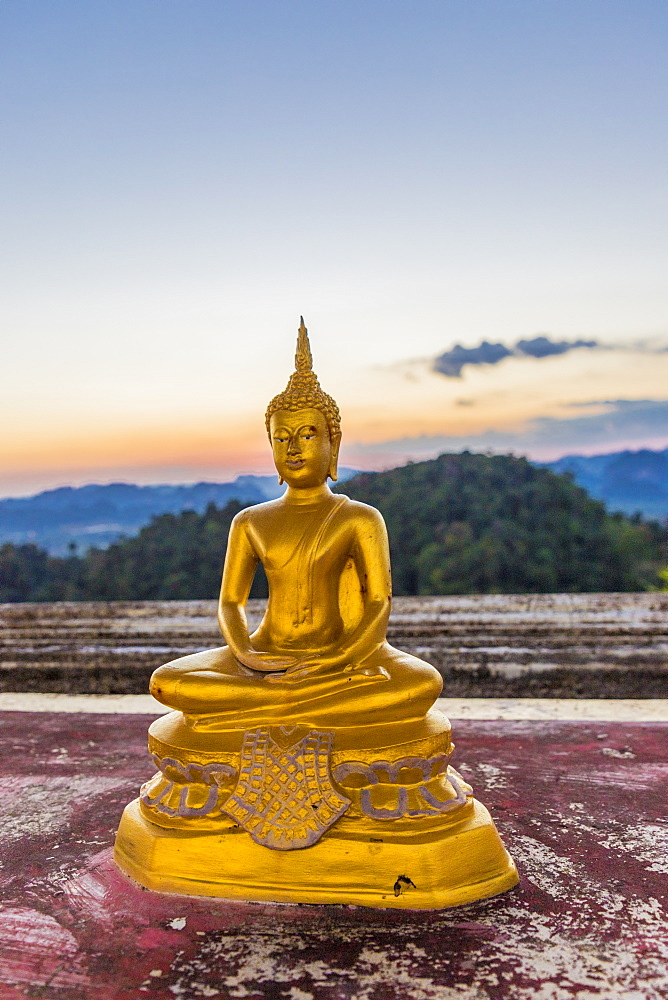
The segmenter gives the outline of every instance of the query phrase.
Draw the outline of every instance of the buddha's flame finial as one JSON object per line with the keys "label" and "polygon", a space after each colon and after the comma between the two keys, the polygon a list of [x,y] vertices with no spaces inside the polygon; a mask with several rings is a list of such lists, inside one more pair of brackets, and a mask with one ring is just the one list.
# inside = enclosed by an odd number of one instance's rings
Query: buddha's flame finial
{"label": "buddha's flame finial", "polygon": [[297,344],[295,358],[295,367],[297,372],[302,373],[311,372],[313,364],[307,329],[305,326],[303,316],[300,316],[300,326],[298,332]]}
{"label": "buddha's flame finial", "polygon": [[312,369],[312,356],[308,336],[303,317],[300,317],[295,358],[295,371],[290,378],[286,389],[272,399],[266,411],[265,420],[268,433],[270,429],[270,419],[272,414],[282,409],[294,412],[303,409],[314,408],[319,410],[326,418],[331,438],[339,436],[341,431],[339,410],[334,400],[321,389],[317,377]]}

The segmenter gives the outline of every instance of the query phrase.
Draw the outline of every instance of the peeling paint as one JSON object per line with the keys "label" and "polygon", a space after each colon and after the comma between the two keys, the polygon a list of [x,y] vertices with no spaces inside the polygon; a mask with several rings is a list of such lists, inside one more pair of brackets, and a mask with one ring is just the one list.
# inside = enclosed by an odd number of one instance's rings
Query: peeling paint
{"label": "peeling paint", "polygon": [[90,797],[125,784],[125,780],[98,776],[82,776],[52,777],[30,775],[21,777],[20,782],[14,777],[0,778],[0,799],[2,806],[0,813],[0,839],[9,841],[29,836],[45,836],[67,827],[74,805],[78,799]]}
{"label": "peeling paint", "polygon": [[[467,721],[456,724],[457,768],[475,781],[521,871],[521,884],[513,893],[448,911],[387,911],[341,906],[282,906],[162,895],[142,890],[119,872],[109,854],[121,808],[153,770],[144,748],[147,719],[140,716],[64,715],[5,713],[0,757],[6,780],[0,791],[9,806],[0,852],[0,999],[17,1000],[30,996],[51,1000],[164,1000],[206,998],[266,1000],[663,1000],[668,992],[668,930],[665,871],[668,866],[666,724],[607,722],[603,741],[601,723]],[[601,755],[601,744],[622,750],[631,746],[635,758]]]}

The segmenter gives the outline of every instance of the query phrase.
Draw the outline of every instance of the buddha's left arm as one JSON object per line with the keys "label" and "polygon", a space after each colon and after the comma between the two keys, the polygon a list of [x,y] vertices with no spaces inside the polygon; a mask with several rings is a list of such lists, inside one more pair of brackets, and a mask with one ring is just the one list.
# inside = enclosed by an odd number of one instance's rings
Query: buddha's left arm
{"label": "buddha's left arm", "polygon": [[351,552],[360,582],[364,608],[362,618],[355,630],[345,638],[336,657],[337,662],[357,663],[385,641],[391,603],[391,577],[389,547],[385,524],[379,512],[372,508],[359,508],[353,521],[354,540]]}

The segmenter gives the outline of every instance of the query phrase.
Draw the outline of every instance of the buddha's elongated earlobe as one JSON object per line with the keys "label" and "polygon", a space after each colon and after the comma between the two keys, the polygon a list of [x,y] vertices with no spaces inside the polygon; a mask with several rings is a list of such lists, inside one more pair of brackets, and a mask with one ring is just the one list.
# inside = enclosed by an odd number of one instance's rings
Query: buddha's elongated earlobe
{"label": "buddha's elongated earlobe", "polygon": [[279,486],[280,486],[284,485],[284,481],[282,477],[282,476],[279,475],[278,478],[278,482]]}
{"label": "buddha's elongated earlobe", "polygon": [[332,481],[337,481],[338,477],[338,461],[341,439],[341,433],[332,435],[331,440],[331,454],[328,473],[328,477],[332,479]]}

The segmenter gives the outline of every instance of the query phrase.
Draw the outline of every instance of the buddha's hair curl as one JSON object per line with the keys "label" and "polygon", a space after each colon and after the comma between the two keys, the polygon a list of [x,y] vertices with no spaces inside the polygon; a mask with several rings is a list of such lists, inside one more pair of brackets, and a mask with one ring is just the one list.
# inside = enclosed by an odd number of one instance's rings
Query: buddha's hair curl
{"label": "buddha's hair curl", "polygon": [[312,370],[312,358],[307,331],[302,317],[299,329],[295,359],[295,371],[291,376],[285,390],[273,398],[267,408],[265,418],[267,433],[270,434],[270,420],[272,415],[279,410],[294,412],[303,409],[315,409],[321,412],[327,421],[330,438],[341,433],[340,414],[339,409],[333,398],[321,389],[316,375]]}

